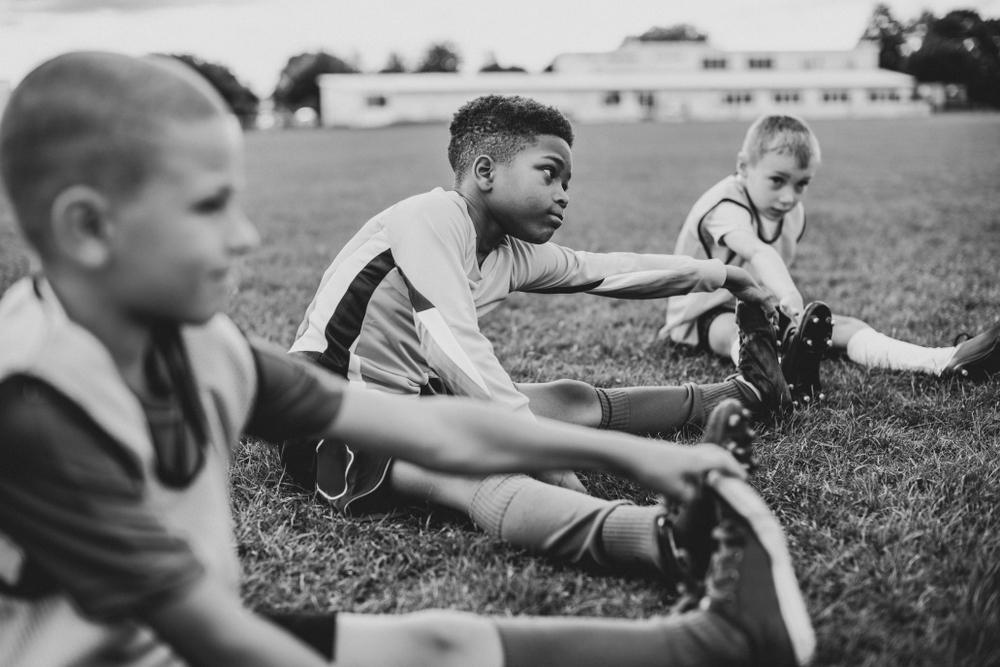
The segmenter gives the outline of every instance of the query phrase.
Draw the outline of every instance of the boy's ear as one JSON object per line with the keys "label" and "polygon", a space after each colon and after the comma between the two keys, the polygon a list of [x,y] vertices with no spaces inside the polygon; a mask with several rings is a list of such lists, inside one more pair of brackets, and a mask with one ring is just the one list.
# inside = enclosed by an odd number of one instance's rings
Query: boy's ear
{"label": "boy's ear", "polygon": [[63,256],[87,268],[99,268],[107,262],[110,254],[110,240],[112,233],[112,224],[109,217],[109,209],[107,199],[93,188],[83,185],[73,185],[61,191],[52,202],[51,211],[53,246]]}
{"label": "boy's ear", "polygon": [[742,177],[746,177],[746,172],[748,165],[748,156],[744,151],[740,151],[737,156],[737,174]]}
{"label": "boy's ear", "polygon": [[486,155],[479,155],[472,164],[471,172],[476,183],[480,190],[486,192],[492,190],[495,164],[492,158]]}

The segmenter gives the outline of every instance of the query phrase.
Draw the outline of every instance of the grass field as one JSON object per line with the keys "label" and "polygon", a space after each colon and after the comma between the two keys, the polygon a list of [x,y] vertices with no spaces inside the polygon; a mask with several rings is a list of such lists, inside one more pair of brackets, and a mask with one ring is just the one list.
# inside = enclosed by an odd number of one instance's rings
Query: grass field
{"label": "grass field", "polygon": [[[819,665],[1000,665],[1000,382],[973,384],[861,368],[838,358],[824,364],[828,400],[761,434],[756,486],[778,514],[786,531],[819,639]],[[1000,115],[970,115],[911,120],[815,122],[825,160],[807,200],[809,226],[794,273],[806,298],[823,298],[837,311],[861,317],[888,334],[926,345],[947,345],[959,331],[981,329],[1000,317]],[[246,572],[244,595],[250,606],[388,612],[444,607],[496,614],[559,614],[640,617],[665,612],[671,598],[654,580],[597,575],[525,555],[476,532],[467,521],[444,512],[411,511],[375,520],[342,520],[281,481],[277,457],[263,445],[248,442],[239,449],[234,475],[239,550]],[[266,239],[252,259],[230,314],[249,331],[288,345],[320,276],[342,243],[370,216],[401,198],[452,181],[445,158],[446,127],[423,126],[369,131],[306,131],[248,135],[248,186],[245,204]],[[555,240],[579,249],[669,252],[684,215],[699,193],[732,169],[743,124],[579,126],[569,216]],[[732,371],[721,362],[652,341],[663,314],[660,304],[589,297],[518,295],[483,324],[500,357],[517,381],[577,377],[602,386],[714,381]],[[0,223],[0,289],[29,267],[6,213]],[[648,500],[646,492],[605,475],[586,477],[594,494]]]}

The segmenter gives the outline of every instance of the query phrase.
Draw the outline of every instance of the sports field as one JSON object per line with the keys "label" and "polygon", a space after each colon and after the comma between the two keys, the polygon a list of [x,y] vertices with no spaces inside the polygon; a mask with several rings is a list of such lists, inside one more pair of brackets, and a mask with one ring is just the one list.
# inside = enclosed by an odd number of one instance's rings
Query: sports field
{"label": "sports field", "polygon": [[[898,373],[866,370],[839,358],[823,364],[827,400],[760,434],[755,485],[783,522],[818,635],[818,665],[997,665],[1000,657],[1000,379],[977,385]],[[909,120],[814,122],[824,161],[806,199],[808,226],[794,274],[806,299],[824,299],[838,312],[861,317],[886,334],[927,345],[948,345],[960,331],[977,332],[1000,316],[1000,115],[958,115]],[[244,594],[250,606],[389,613],[440,606],[496,614],[559,614],[639,617],[666,612],[671,596],[655,580],[588,573],[525,555],[476,532],[467,521],[444,512],[413,511],[374,520],[343,520],[281,481],[277,458],[267,446],[249,442],[240,448],[233,474],[239,550],[246,571]],[[400,198],[452,182],[445,155],[447,127],[423,126],[367,131],[294,131],[248,135],[246,208],[263,232],[264,244],[250,259],[230,314],[248,331],[287,345],[328,261],[364,220]],[[686,211],[697,196],[733,168],[744,123],[578,126],[569,216],[554,240],[579,249],[669,252]],[[517,295],[483,326],[514,379],[529,381],[572,377],[607,386],[714,381],[732,372],[729,365],[652,341],[662,317],[662,304],[572,296]],[[29,268],[7,212],[0,205],[0,289]],[[594,494],[650,501],[648,494],[611,477],[592,475],[585,478]]]}

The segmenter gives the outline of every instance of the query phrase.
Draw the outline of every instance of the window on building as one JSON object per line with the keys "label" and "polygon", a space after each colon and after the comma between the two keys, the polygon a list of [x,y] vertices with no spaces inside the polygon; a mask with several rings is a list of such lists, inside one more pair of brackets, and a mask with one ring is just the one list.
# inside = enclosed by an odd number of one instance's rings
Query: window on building
{"label": "window on building", "polygon": [[620,104],[621,100],[621,95],[619,91],[610,91],[605,93],[604,98],[604,106],[616,106]]}
{"label": "window on building", "polygon": [[790,104],[799,103],[801,99],[799,91],[775,91],[773,94],[773,101],[777,104]]}
{"label": "window on building", "polygon": [[727,69],[727,60],[722,57],[708,57],[703,59],[702,64],[703,69]]}
{"label": "window on building", "polygon": [[388,102],[387,98],[383,95],[371,95],[367,96],[365,101],[367,106],[372,107],[382,107],[386,106]]}
{"label": "window on building", "polygon": [[723,100],[726,105],[738,105],[749,104],[753,101],[753,97],[751,93],[743,91],[739,92],[729,92],[724,95]]}
{"label": "window on building", "polygon": [[655,106],[655,99],[654,94],[650,91],[638,91],[637,96],[638,102],[641,107],[647,108],[651,108]]}
{"label": "window on building", "polygon": [[872,89],[867,92],[870,102],[897,102],[901,100],[901,97],[899,93],[896,89]]}
{"label": "window on building", "polygon": [[773,59],[769,57],[752,57],[748,59],[748,65],[749,69],[773,69]]}
{"label": "window on building", "polygon": [[824,90],[822,93],[822,101],[825,103],[845,103],[850,101],[849,93],[845,90]]}

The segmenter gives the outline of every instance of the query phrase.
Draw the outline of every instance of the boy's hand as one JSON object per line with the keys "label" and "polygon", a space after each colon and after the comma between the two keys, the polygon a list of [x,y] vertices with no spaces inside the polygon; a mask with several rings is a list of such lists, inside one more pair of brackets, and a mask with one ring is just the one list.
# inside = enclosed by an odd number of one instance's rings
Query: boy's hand
{"label": "boy's hand", "polygon": [[730,290],[738,300],[745,302],[759,305],[763,310],[767,318],[775,325],[778,320],[778,312],[779,302],[774,293],[767,289],[756,284],[752,284],[741,288],[730,288]]}
{"label": "boy's hand", "polygon": [[[742,479],[746,479],[747,473],[743,466],[728,452],[720,446],[709,443],[702,443],[692,446],[686,446],[669,443],[660,443],[658,447],[660,451],[653,461],[646,460],[641,468],[635,472],[634,479],[643,486],[679,502],[688,502],[694,498],[708,473],[714,471]],[[669,452],[661,450],[666,447],[670,448]]]}
{"label": "boy's hand", "polygon": [[793,322],[798,324],[802,313],[804,309],[804,304],[801,295],[797,293],[786,296],[779,301],[778,308]]}

